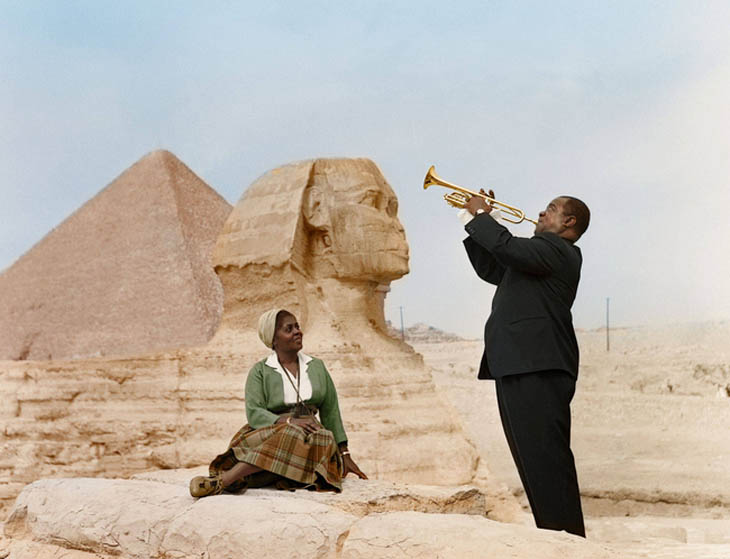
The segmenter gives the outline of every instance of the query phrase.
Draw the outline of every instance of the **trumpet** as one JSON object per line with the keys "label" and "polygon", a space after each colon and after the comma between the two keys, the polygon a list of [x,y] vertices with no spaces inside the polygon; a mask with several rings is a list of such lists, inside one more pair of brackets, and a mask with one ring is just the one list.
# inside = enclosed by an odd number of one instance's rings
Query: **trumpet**
{"label": "trumpet", "polygon": [[454,191],[443,196],[446,202],[455,207],[464,208],[467,202],[470,197],[477,196],[485,199],[490,206],[497,207],[501,212],[501,218],[508,222],[516,224],[527,221],[537,225],[537,221],[531,219],[526,217],[524,211],[515,207],[496,200],[484,194],[472,191],[441,179],[435,172],[435,167],[432,165],[426,174],[423,184],[423,188],[426,189],[430,186],[435,185],[446,187]]}

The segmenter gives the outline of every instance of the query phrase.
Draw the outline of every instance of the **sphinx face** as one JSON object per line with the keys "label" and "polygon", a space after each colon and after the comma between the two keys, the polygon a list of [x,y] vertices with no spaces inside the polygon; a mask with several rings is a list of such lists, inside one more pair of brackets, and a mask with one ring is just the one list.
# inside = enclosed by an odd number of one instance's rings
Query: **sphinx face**
{"label": "sphinx face", "polygon": [[396,195],[375,164],[367,159],[354,160],[318,160],[315,165],[313,186],[328,191],[331,197],[329,206],[330,228],[324,249],[320,256],[327,259],[330,265],[323,268],[331,271],[327,275],[350,279],[363,279],[385,283],[401,277],[408,273],[409,250],[403,227],[397,216],[398,204]]}

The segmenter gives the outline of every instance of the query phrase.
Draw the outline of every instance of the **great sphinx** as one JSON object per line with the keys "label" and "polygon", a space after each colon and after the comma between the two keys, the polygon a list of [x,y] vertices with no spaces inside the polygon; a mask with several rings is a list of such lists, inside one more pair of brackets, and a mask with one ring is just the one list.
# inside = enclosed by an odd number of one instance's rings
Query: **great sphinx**
{"label": "great sphinx", "polygon": [[368,159],[318,159],[289,164],[269,171],[248,188],[226,221],[213,252],[213,263],[224,289],[224,308],[219,337],[249,333],[260,313],[273,306],[291,309],[307,331],[307,345],[326,351],[342,344],[398,345],[385,334],[383,302],[390,283],[408,273],[408,247],[403,227],[397,216],[398,204],[396,195],[376,165]]}
{"label": "great sphinx", "polygon": [[298,316],[305,333],[305,350],[325,358],[340,392],[344,418],[351,438],[365,466],[379,477],[428,483],[467,483],[473,479],[480,459],[445,399],[438,394],[421,357],[406,344],[387,335],[382,304],[390,283],[408,273],[408,244],[398,214],[397,196],[375,163],[368,159],[314,159],[290,164],[268,171],[247,189],[225,223],[213,253],[213,264],[225,291],[222,323],[208,348],[224,347],[236,354],[238,348],[263,354],[254,329],[258,315],[274,306],[290,309]]}

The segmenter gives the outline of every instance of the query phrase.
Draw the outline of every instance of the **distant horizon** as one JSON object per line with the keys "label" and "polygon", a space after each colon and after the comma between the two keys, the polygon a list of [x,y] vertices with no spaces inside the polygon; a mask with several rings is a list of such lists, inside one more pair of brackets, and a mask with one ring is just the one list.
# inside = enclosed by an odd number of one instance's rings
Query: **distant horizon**
{"label": "distant horizon", "polygon": [[[730,317],[725,318],[715,318],[702,320],[669,322],[659,324],[655,323],[627,324],[609,324],[609,331],[620,330],[645,328],[656,329],[660,329],[664,327],[701,325],[722,324],[730,322]],[[439,328],[438,325],[424,322],[417,322],[409,324],[404,323],[404,330],[421,325],[434,328],[443,333],[458,336],[465,340],[483,340],[483,332],[480,331],[475,337],[469,337],[447,330]],[[573,325],[576,333],[583,332],[587,333],[592,332],[605,332],[606,328],[605,324],[601,326],[589,328]],[[400,332],[400,324],[394,324],[391,320],[386,318],[386,324],[398,332]]]}

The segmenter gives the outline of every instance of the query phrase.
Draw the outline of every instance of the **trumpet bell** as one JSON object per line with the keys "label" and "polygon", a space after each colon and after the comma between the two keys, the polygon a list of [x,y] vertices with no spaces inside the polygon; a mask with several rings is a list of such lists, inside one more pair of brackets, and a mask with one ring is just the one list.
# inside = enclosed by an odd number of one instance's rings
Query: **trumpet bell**
{"label": "trumpet bell", "polygon": [[431,165],[424,178],[423,185],[424,190],[433,185],[442,186],[454,191],[445,195],[444,198],[447,203],[458,208],[463,208],[471,197],[476,196],[484,198],[489,204],[500,209],[502,213],[501,218],[506,221],[516,224],[527,221],[537,225],[536,221],[526,217],[523,211],[515,207],[496,200],[482,193],[472,191],[458,185],[445,181],[438,176],[435,171],[435,166]]}
{"label": "trumpet bell", "polygon": [[424,190],[431,186],[440,184],[434,180],[439,178],[435,174],[435,166],[432,165],[428,170],[424,179],[423,186]]}

